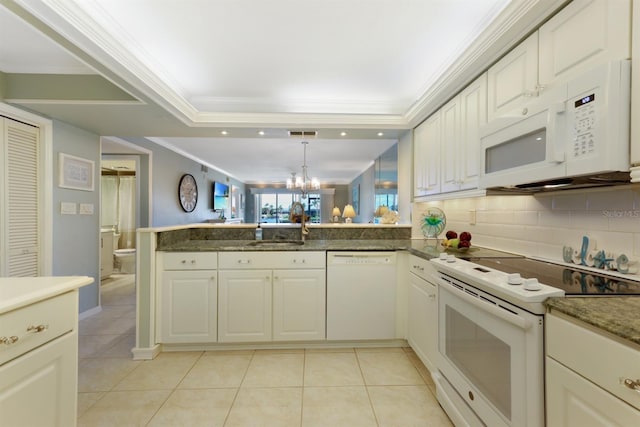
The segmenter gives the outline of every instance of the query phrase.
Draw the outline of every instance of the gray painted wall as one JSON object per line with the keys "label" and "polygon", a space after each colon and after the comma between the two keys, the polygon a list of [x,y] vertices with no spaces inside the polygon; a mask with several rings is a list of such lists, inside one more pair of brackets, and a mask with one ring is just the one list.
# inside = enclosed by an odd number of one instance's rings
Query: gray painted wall
{"label": "gray painted wall", "polygon": [[[52,228],[53,251],[52,258],[52,274],[57,276],[66,275],[86,275],[94,278],[94,283],[80,289],[79,298],[79,311],[83,312],[99,305],[100,262],[99,258],[100,234],[100,194],[99,187],[100,143],[97,135],[58,121],[53,121],[53,176],[51,180],[53,189],[52,194],[53,209]],[[59,166],[58,157],[60,152],[94,161],[94,191],[86,191],[67,189],[58,187]],[[78,212],[80,203],[92,204],[94,208],[93,215],[64,215],[60,213],[61,202],[76,203]]]}
{"label": "gray painted wall", "polygon": [[[210,168],[205,173],[199,163],[178,154],[143,138],[125,138],[130,142],[152,151],[152,176],[151,181],[152,223],[153,227],[203,222],[208,219],[217,218],[220,214],[212,212],[212,187],[214,181],[220,181],[230,185],[238,186],[243,194],[245,190],[244,184],[217,171]],[[178,185],[180,178],[184,174],[190,174],[194,176],[198,185],[198,201],[195,211],[188,213],[184,212],[178,203]],[[231,217],[228,209],[224,216]],[[144,188],[142,182],[140,188]]]}
{"label": "gray painted wall", "polygon": [[356,223],[368,223],[373,221],[374,208],[375,202],[375,165],[373,165],[365,171],[352,182],[349,187],[350,191],[349,199],[351,204],[353,204],[353,189],[359,185],[359,212],[355,212],[358,214],[352,221]]}

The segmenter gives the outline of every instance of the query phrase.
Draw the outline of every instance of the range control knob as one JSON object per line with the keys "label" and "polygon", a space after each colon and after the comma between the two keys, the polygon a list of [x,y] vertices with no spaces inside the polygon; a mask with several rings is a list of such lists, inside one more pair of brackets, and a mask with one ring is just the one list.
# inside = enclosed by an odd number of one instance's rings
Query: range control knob
{"label": "range control knob", "polygon": [[542,285],[539,283],[537,278],[529,278],[524,280],[524,289],[526,290],[533,291],[537,291],[542,289]]}
{"label": "range control knob", "polygon": [[452,263],[456,262],[456,258],[455,255],[448,255],[446,259],[446,262],[451,263]]}
{"label": "range control knob", "polygon": [[523,280],[519,273],[511,273],[513,274],[508,274],[508,276],[507,283],[511,285],[521,285],[523,282]]}

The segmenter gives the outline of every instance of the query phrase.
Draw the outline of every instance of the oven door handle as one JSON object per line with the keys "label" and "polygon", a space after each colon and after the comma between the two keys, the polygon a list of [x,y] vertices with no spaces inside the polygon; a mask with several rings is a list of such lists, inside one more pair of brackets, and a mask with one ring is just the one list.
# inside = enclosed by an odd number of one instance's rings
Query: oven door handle
{"label": "oven door handle", "polygon": [[532,324],[530,320],[513,314],[497,306],[487,302],[485,302],[475,297],[471,296],[460,290],[447,284],[443,284],[439,280],[441,289],[445,289],[451,293],[455,292],[455,295],[465,301],[477,307],[518,327],[523,330],[528,330]]}

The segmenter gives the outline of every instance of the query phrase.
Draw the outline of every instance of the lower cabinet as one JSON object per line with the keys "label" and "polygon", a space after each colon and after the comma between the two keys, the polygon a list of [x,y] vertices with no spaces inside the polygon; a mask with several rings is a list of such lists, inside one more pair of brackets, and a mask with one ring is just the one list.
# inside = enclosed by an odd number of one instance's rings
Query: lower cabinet
{"label": "lower cabinet", "polygon": [[161,281],[159,289],[158,308],[159,312],[157,329],[158,333],[158,342],[165,343],[209,343],[217,341],[217,300],[218,296],[217,275],[217,252],[182,252],[166,253],[158,252],[158,276]]}
{"label": "lower cabinet", "polygon": [[76,426],[77,366],[77,332],[74,331],[50,342],[12,361],[0,366],[0,411],[1,417],[0,426]]}
{"label": "lower cabinet", "polygon": [[[618,426],[623,427],[640,425],[640,394],[634,386],[640,377],[640,353],[636,345],[614,339],[596,329],[581,322],[552,313],[545,315],[546,329],[546,383],[547,427],[576,427],[580,426],[607,427]],[[630,382],[629,386],[624,384],[625,379]]]}
{"label": "lower cabinet", "polygon": [[268,341],[272,340],[271,322],[272,314],[272,270],[221,270],[219,274],[219,321],[218,342],[245,342]]}
{"label": "lower cabinet", "polygon": [[411,256],[410,267],[408,297],[408,343],[430,371],[436,369],[435,359],[437,354],[437,331],[438,313],[437,288],[435,284],[427,280],[432,269],[428,261],[415,256]]}
{"label": "lower cabinet", "polygon": [[218,342],[242,342],[324,340],[326,336],[325,327],[326,294],[325,277],[325,253],[301,251],[291,252],[281,252],[221,252],[219,260]]}

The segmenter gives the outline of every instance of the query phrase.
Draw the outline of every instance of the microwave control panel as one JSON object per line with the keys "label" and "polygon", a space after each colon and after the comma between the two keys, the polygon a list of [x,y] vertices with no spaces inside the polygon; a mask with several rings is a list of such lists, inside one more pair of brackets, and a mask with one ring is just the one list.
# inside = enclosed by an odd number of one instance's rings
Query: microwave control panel
{"label": "microwave control panel", "polygon": [[579,99],[574,102],[575,115],[574,126],[575,137],[572,152],[572,157],[577,158],[592,154],[596,151],[595,142],[595,137],[596,111],[595,94],[590,94]]}

